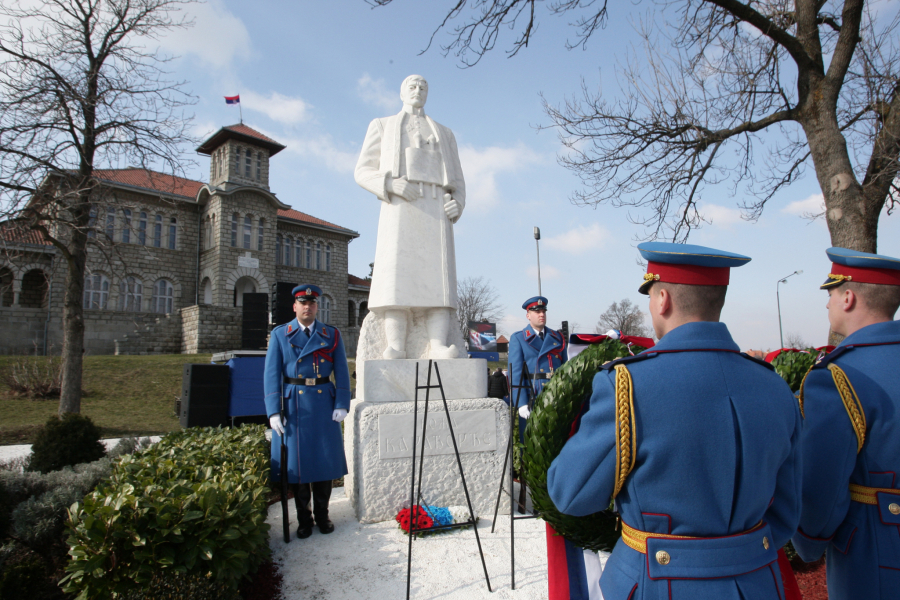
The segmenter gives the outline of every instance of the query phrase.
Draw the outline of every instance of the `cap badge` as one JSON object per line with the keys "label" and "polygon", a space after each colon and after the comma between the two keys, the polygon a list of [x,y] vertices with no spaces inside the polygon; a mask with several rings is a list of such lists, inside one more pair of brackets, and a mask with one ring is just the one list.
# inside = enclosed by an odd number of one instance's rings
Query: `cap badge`
{"label": "cap badge", "polygon": [[309,296],[313,294],[312,290],[309,288],[308,287],[305,291],[305,295]]}
{"label": "cap badge", "polygon": [[828,276],[829,279],[837,281],[852,281],[852,276],[830,273]]}
{"label": "cap badge", "polygon": [[644,281],[657,281],[660,279],[660,275],[647,272],[643,277]]}

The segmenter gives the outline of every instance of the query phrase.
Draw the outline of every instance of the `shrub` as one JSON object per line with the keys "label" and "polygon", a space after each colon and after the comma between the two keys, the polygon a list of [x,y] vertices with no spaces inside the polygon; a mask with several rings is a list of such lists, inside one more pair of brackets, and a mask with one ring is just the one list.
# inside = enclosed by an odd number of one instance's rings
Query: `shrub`
{"label": "shrub", "polygon": [[192,600],[240,600],[240,594],[225,583],[213,580],[201,575],[167,571],[165,575],[155,575],[145,589],[132,591],[124,594],[124,600],[168,600],[174,598],[188,598]]}
{"label": "shrub", "polygon": [[100,440],[100,430],[88,417],[73,413],[67,413],[61,419],[55,416],[49,418],[45,425],[38,433],[32,448],[27,470],[45,473],[68,466],[96,461],[105,455],[105,449]]}
{"label": "shrub", "polygon": [[37,399],[57,398],[60,396],[62,367],[62,358],[58,356],[49,356],[47,357],[23,357],[11,365],[0,374],[0,380],[8,386],[10,395]]}
{"label": "shrub", "polygon": [[125,456],[116,463],[109,478],[69,511],[69,563],[63,583],[65,592],[79,592],[79,598],[107,598],[151,585],[155,577],[165,580],[177,572],[225,584],[231,590],[236,590],[240,579],[252,572],[268,557],[267,490],[269,458],[262,425],[230,429],[190,429],[172,433],[153,446],[131,456]]}
{"label": "shrub", "polygon": [[6,535],[5,523],[12,526],[12,534],[32,548],[37,550],[61,536],[67,515],[67,508],[93,489],[101,479],[110,474],[111,462],[107,457],[91,463],[82,464],[45,474],[26,472],[0,472],[0,536]]}
{"label": "shrub", "polygon": [[28,598],[37,598],[36,592],[46,587],[47,583],[44,564],[39,557],[32,556],[27,559],[14,564],[8,564],[0,573],[0,600]]}

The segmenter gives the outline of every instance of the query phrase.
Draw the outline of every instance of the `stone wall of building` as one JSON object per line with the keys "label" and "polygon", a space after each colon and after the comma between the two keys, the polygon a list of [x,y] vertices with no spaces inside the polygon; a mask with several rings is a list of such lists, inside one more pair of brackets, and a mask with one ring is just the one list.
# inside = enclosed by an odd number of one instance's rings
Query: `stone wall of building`
{"label": "stone wall of building", "polygon": [[[181,312],[177,311],[172,313],[163,315],[144,315],[142,320],[133,327],[130,333],[114,338],[113,343],[113,352],[102,352],[103,354],[130,355],[176,354],[181,352],[181,335],[182,325]],[[109,313],[105,315],[99,311],[91,316],[102,317],[109,317],[111,322],[117,315],[120,319],[122,314]],[[86,338],[94,332],[89,330],[85,333]]]}
{"label": "stone wall of building", "polygon": [[202,305],[185,308],[181,311],[182,331],[180,352],[186,354],[211,353],[240,349],[241,343],[242,309],[238,308]]}
{"label": "stone wall of building", "polygon": [[[25,308],[18,306],[5,306],[0,308],[0,351],[1,355],[43,354],[44,345],[44,326],[48,313],[46,309],[34,308]],[[62,348],[55,348],[55,353],[59,353]]]}

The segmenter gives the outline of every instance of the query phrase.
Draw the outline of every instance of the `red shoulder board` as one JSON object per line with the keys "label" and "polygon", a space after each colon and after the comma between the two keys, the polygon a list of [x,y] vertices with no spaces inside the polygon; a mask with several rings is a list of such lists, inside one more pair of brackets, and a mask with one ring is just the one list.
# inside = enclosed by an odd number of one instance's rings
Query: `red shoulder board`
{"label": "red shoulder board", "polygon": [[289,324],[287,328],[287,332],[290,333],[292,332],[292,325]]}

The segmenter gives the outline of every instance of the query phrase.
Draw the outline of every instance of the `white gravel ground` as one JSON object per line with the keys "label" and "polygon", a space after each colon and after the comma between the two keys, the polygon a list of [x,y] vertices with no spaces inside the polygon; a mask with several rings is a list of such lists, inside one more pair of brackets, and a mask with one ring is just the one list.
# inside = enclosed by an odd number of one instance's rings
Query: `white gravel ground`
{"label": "white gravel ground", "polygon": [[[332,534],[322,535],[315,527],[312,537],[302,540],[296,538],[297,521],[292,500],[290,506],[292,528],[291,543],[283,543],[281,503],[271,504],[268,521],[271,525],[269,544],[284,579],[282,589],[285,600],[323,600],[404,599],[406,592],[408,538],[393,521],[374,524],[359,524],[341,488],[335,488],[331,499],[330,516],[336,528]],[[548,598],[545,525],[541,519],[516,520],[515,526],[516,590],[511,589],[509,517],[501,515],[496,532],[492,534],[490,519],[480,519],[478,529],[493,593],[488,592],[474,532],[471,528],[414,539],[410,598],[451,600],[500,599],[535,600]]]}

